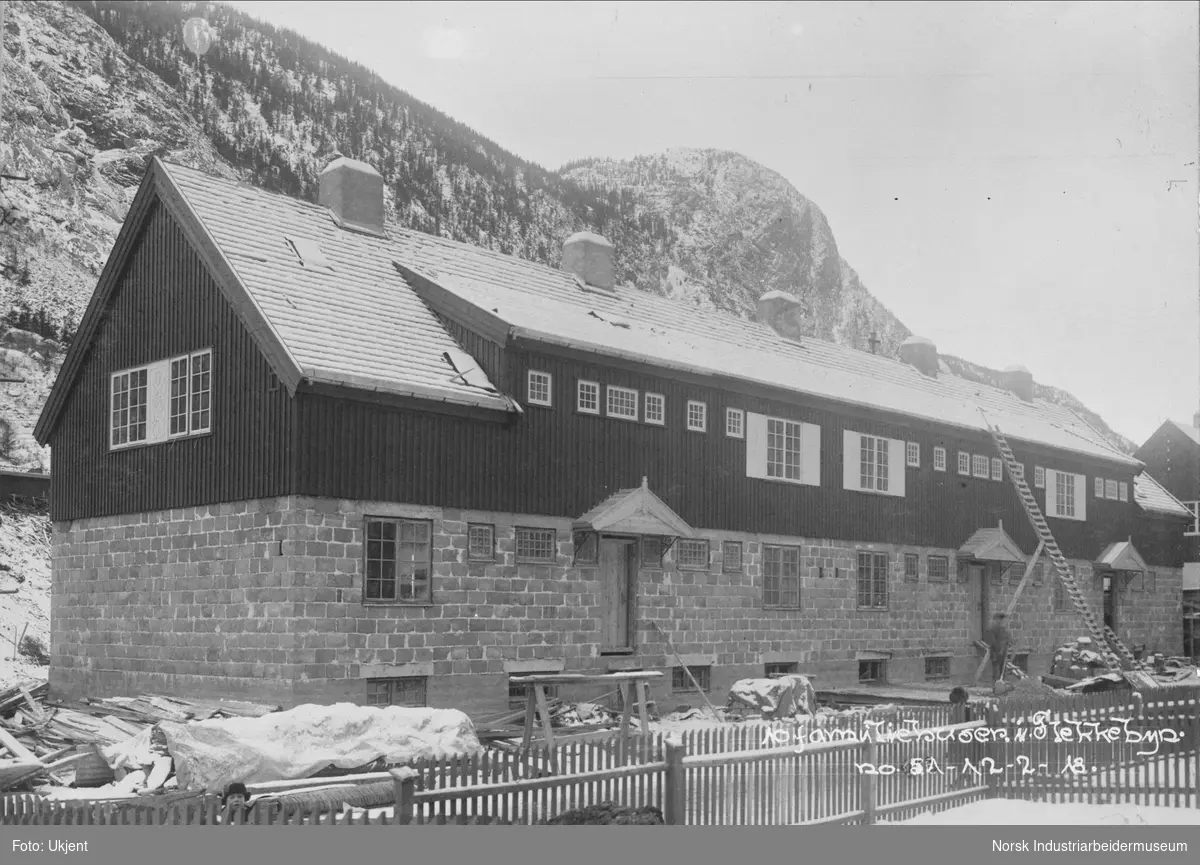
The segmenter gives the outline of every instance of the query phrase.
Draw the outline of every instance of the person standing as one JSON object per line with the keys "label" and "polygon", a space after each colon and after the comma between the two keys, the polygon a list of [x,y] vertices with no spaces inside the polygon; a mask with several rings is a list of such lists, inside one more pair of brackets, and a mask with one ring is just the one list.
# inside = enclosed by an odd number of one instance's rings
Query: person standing
{"label": "person standing", "polygon": [[994,614],[992,626],[989,630],[987,641],[990,655],[993,683],[1003,681],[1007,659],[1011,641],[1011,635],[1007,625],[1007,615],[1001,611]]}

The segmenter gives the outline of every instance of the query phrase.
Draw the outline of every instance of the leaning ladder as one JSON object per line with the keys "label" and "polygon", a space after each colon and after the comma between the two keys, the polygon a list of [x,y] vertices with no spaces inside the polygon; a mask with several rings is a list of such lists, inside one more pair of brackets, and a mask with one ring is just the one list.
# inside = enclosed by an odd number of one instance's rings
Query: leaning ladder
{"label": "leaning ladder", "polygon": [[1007,471],[1031,522],[1045,546],[1045,550],[1055,567],[1058,578],[1070,597],[1075,608],[1083,619],[1097,645],[1108,668],[1117,672],[1135,667],[1135,657],[1112,630],[1097,617],[1088,605],[1079,588],[1072,572],[1061,552],[1037,503],[1024,478],[1024,468],[1016,459],[1005,438],[998,428],[992,425],[981,408],[984,421],[1004,461]]}

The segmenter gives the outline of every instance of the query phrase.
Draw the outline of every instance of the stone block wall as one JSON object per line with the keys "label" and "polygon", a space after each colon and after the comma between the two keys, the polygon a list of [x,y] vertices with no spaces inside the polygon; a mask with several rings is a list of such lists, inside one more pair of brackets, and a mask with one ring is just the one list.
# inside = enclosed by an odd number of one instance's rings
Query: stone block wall
{"label": "stone block wall", "polygon": [[[712,554],[708,569],[679,569],[669,554],[662,569],[640,570],[637,583],[636,652],[632,657],[599,654],[601,589],[598,568],[574,565],[571,520],[368,502],[288,497],[55,525],[51,687],[59,695],[154,692],[300,702],[365,701],[368,678],[426,677],[428,704],[484,714],[507,708],[509,675],[534,671],[602,672],[634,665],[666,673],[653,692],[660,706],[699,702],[695,694],[671,692],[671,669],[678,662],[657,628],[667,632],[687,664],[711,665],[712,700],[721,704],[736,679],[763,675],[766,661],[793,662],[823,687],[854,684],[862,658],[885,659],[891,684],[924,681],[926,656],[950,656],[952,682],[972,679],[980,658],[969,642],[976,612],[971,584],[959,580],[952,551],[706,531]],[[368,516],[429,520],[433,528],[433,602],[421,605],[363,604],[363,531]],[[1055,610],[1051,570],[1026,586],[1013,617],[1014,651],[1030,651],[1030,673],[1045,672],[1055,647],[1085,632],[1073,607]],[[1121,606],[1121,634],[1128,641],[1170,646],[1180,642],[1180,573],[1164,569],[1156,572],[1157,592],[1133,592],[1136,602]],[[800,546],[802,559],[801,610],[762,609],[763,544]],[[859,610],[856,575],[858,550],[887,553],[890,571],[887,610]],[[515,562],[515,526],[557,529],[557,561],[552,565]],[[471,562],[467,554],[468,523],[495,525],[496,561]],[[989,607],[1003,610],[1016,588],[1016,577],[990,581]],[[1098,613],[1103,594],[1087,563],[1076,562],[1080,583]],[[724,572],[721,543],[728,540],[744,544],[741,571]],[[929,581],[929,555],[949,557],[948,581]],[[919,555],[918,579],[905,579],[904,552]]]}

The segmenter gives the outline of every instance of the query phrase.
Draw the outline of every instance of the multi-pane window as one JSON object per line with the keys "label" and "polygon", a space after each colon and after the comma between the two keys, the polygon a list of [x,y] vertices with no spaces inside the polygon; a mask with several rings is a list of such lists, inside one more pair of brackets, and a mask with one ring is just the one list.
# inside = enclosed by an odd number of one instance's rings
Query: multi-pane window
{"label": "multi-pane window", "polygon": [[211,351],[206,351],[191,355],[190,414],[190,433],[208,432],[211,426]]}
{"label": "multi-pane window", "polygon": [[515,537],[516,557],[519,562],[548,562],[553,563],[556,559],[556,533],[555,529],[529,528],[522,528],[518,527],[515,531]]}
{"label": "multi-pane window", "polygon": [[665,425],[665,396],[655,393],[646,393],[644,405],[644,421],[648,424],[661,425]]}
{"label": "multi-pane window", "polygon": [[662,569],[662,562],[665,551],[665,543],[663,538],[656,536],[644,536],[641,545],[641,566],[650,569]]}
{"label": "multi-pane window", "polygon": [[599,383],[580,379],[577,384],[577,409],[580,413],[599,414]]}
{"label": "multi-pane window", "polygon": [[957,455],[957,466],[958,474],[964,476],[970,476],[971,461],[971,457],[969,453],[959,451]]}
{"label": "multi-pane window", "polygon": [[799,480],[801,476],[801,424],[772,418],[767,418],[767,476],[772,477]]}
{"label": "multi-pane window", "polygon": [[906,442],[906,466],[920,468],[920,447],[919,443],[913,442]]}
{"label": "multi-pane window", "polygon": [[[672,667],[672,691],[677,692],[694,691],[696,686],[691,683],[693,679],[702,691],[707,692],[711,689],[711,666],[690,666],[686,667]],[[687,676],[690,671],[691,677]]]}
{"label": "multi-pane window", "polygon": [[1100,477],[1096,477],[1094,480],[1094,496],[1097,498],[1104,498],[1105,494],[1105,488],[1104,479]]}
{"label": "multi-pane window", "polygon": [[423,677],[405,677],[385,679],[367,679],[367,704],[375,706],[398,706],[418,708],[426,708],[426,691],[427,679]]}
{"label": "multi-pane window", "polygon": [[1193,536],[1200,535],[1200,502],[1196,501],[1182,502],[1192,515],[1192,520],[1186,526],[1185,536]]}
{"label": "multi-pane window", "polygon": [[933,462],[934,470],[944,472],[946,469],[946,450],[942,447],[935,447],[933,451]]}
{"label": "multi-pane window", "polygon": [[886,682],[886,661],[881,659],[859,660],[859,673],[858,680],[861,682],[871,682],[882,683]]}
{"label": "multi-pane window", "polygon": [[888,459],[888,443],[886,439],[863,435],[861,439],[860,450],[860,488],[866,490],[876,490],[885,493],[888,489],[889,472]]}
{"label": "multi-pane window", "polygon": [[764,673],[766,678],[771,678],[792,675],[796,674],[798,670],[798,664],[794,662],[769,662],[764,664]]}
{"label": "multi-pane window", "polygon": [[919,580],[919,555],[914,553],[906,553],[904,556],[904,578],[906,581],[915,582]]}
{"label": "multi-pane window", "polygon": [[1041,466],[1035,466],[1034,475],[1034,484],[1035,488],[1045,488],[1045,469]]}
{"label": "multi-pane window", "polygon": [[364,602],[422,603],[431,601],[431,524],[426,521],[399,519],[367,519]]}
{"label": "multi-pane window", "polygon": [[1114,480],[1105,480],[1105,498],[1112,500],[1118,500],[1118,483]]}
{"label": "multi-pane window", "polygon": [[1074,517],[1076,504],[1075,497],[1075,475],[1063,472],[1055,472],[1055,489],[1053,493],[1055,497],[1057,515],[1065,517]]}
{"label": "multi-pane window", "polygon": [[887,578],[888,560],[886,554],[861,552],[858,554],[857,591],[859,609],[886,609],[888,604],[887,589]]}
{"label": "multi-pane window", "polygon": [[170,435],[186,435],[189,430],[189,422],[190,410],[189,402],[190,382],[190,367],[189,358],[183,357],[171,361],[170,375],[171,379],[169,415]]}
{"label": "multi-pane window", "polygon": [[607,393],[607,416],[637,421],[638,415],[638,391],[609,385],[606,389]]}
{"label": "multi-pane window", "polygon": [[528,374],[527,393],[527,400],[531,405],[552,406],[552,379],[549,373],[530,370]]}
{"label": "multi-pane window", "polygon": [[1003,477],[1003,464],[1001,458],[992,458],[991,463],[991,479],[994,481],[1002,481]]}
{"label": "multi-pane window", "polygon": [[[1059,612],[1066,610],[1068,606],[1068,598],[1066,590],[1061,578],[1056,574],[1055,576],[1053,590],[1053,605],[1054,611]],[[1068,566],[1073,572],[1073,567]]]}
{"label": "multi-pane window", "polygon": [[469,524],[468,529],[468,554],[470,559],[482,561],[495,561],[495,530],[493,525],[483,524]]}
{"label": "multi-pane window", "polygon": [[679,568],[707,569],[709,565],[709,541],[705,539],[682,539],[677,542],[676,553],[676,563]]}
{"label": "multi-pane window", "polygon": [[972,459],[973,468],[972,475],[977,478],[988,479],[990,475],[990,467],[988,457],[981,455],[974,455]]}
{"label": "multi-pane window", "polygon": [[729,573],[740,572],[743,567],[742,557],[743,549],[741,542],[733,541],[724,541],[722,547],[723,571]]}
{"label": "multi-pane window", "polygon": [[707,403],[690,400],[687,403],[687,429],[691,431],[705,432],[707,427]]}
{"label": "multi-pane window", "polygon": [[1119,501],[1125,502],[1128,501],[1128,482],[1120,482],[1119,484],[1118,497]]}
{"label": "multi-pane window", "polygon": [[726,413],[726,436],[734,438],[744,438],[745,433],[744,428],[744,413],[741,409],[727,408]]}
{"label": "multi-pane window", "polygon": [[928,573],[928,580],[932,582],[948,582],[949,578],[949,561],[947,557],[943,556],[929,556],[927,561]]}
{"label": "multi-pane window", "polygon": [[575,564],[597,564],[599,559],[599,544],[598,533],[591,531],[576,531],[573,535],[574,557]]}
{"label": "multi-pane window", "polygon": [[948,679],[950,676],[950,658],[946,656],[936,656],[924,658],[925,674],[926,680],[933,680]]}
{"label": "multi-pane window", "polygon": [[111,425],[111,446],[118,446],[144,441],[147,436],[147,405],[148,371],[145,368],[112,375]]}
{"label": "multi-pane window", "polygon": [[801,559],[799,547],[769,546],[763,545],[763,572],[764,576],[763,607],[768,608],[798,609],[800,605],[800,567]]}

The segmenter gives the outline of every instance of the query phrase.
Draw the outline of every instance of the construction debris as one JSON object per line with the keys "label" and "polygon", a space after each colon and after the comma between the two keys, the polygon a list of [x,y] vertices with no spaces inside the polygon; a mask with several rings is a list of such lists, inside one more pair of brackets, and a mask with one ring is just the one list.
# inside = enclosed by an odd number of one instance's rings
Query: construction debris
{"label": "construction debris", "polygon": [[545,821],[545,825],[665,825],[665,819],[660,809],[652,806],[634,808],[616,805],[612,801],[567,811]]}
{"label": "construction debris", "polygon": [[1153,654],[1139,660],[1135,668],[1120,673],[1110,672],[1101,653],[1096,651],[1090,637],[1080,637],[1073,643],[1063,645],[1056,652],[1049,679],[1055,684],[1062,684],[1071,691],[1086,693],[1131,687],[1138,691],[1179,684],[1195,683],[1200,686],[1200,677],[1194,664],[1184,657],[1165,657],[1161,654]]}

